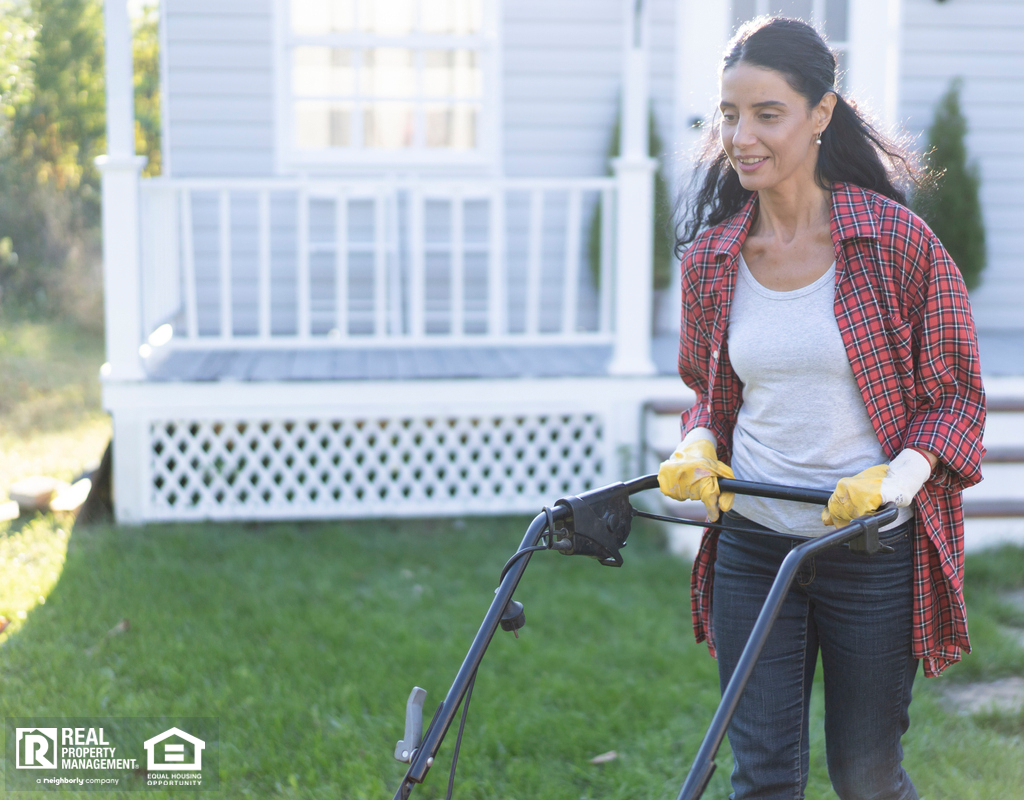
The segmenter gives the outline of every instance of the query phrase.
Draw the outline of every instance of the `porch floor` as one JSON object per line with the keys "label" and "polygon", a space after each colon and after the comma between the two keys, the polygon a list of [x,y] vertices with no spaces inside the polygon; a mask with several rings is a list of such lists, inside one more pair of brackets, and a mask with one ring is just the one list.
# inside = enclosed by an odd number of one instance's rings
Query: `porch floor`
{"label": "porch floor", "polygon": [[522,346],[332,349],[212,350],[208,351],[182,350],[173,351],[149,366],[148,377],[154,381],[196,382],[215,381],[292,381],[393,380],[461,378],[580,377],[605,375],[612,353],[611,345],[581,346]]}
{"label": "porch floor", "polygon": [[[397,380],[459,378],[581,377],[606,375],[612,352],[611,345],[538,346],[499,346],[337,349],[243,349],[177,350],[151,360],[148,366],[149,380],[182,382],[241,381]],[[1024,331],[983,331],[979,335],[983,372],[987,375],[1024,375]],[[651,355],[659,375],[675,375],[678,343],[676,336],[663,334],[652,338]]]}

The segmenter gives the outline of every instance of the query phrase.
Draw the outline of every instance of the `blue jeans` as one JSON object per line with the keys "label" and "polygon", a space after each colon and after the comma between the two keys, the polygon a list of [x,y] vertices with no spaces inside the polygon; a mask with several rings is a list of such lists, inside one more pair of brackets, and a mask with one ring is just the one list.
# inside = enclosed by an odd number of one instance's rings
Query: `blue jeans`
{"label": "blue jeans", "polygon": [[[816,556],[802,567],[761,654],[728,731],[735,763],[732,779],[735,800],[804,797],[809,765],[809,700],[819,649],[823,666],[827,765],[833,787],[841,800],[918,800],[913,784],[902,766],[901,736],[908,729],[912,686],[918,664],[911,651],[912,599],[912,547],[909,523],[879,535],[881,540],[895,549],[893,554],[860,555],[841,545]],[[783,558],[800,540],[724,531],[719,539],[715,572],[712,620],[722,688],[727,684]],[[724,524],[764,531],[763,527],[729,511]]]}

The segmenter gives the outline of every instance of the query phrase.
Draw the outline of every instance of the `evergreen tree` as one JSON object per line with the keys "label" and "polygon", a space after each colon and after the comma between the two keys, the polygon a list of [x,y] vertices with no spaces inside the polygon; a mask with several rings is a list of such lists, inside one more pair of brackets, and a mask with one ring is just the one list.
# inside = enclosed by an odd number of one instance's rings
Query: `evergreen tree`
{"label": "evergreen tree", "polygon": [[934,120],[928,131],[928,162],[939,178],[937,187],[925,197],[917,210],[939,238],[957,265],[969,289],[977,288],[985,262],[985,233],[979,196],[980,174],[976,163],[969,163],[966,145],[967,122],[962,112],[960,103],[961,79],[954,79],[938,105]]}
{"label": "evergreen tree", "polygon": [[[670,231],[671,205],[669,198],[668,185],[659,162],[654,178],[653,217],[653,289],[665,289],[670,283],[674,260],[673,251],[674,244]],[[589,230],[588,245],[588,258],[595,285],[600,285],[600,256],[602,231],[600,200],[594,210]],[[663,144],[657,129],[656,118],[652,108],[649,113],[648,155],[658,159],[662,154]],[[610,162],[621,154],[621,114],[617,114],[615,120],[608,152],[608,175],[613,174]]]}

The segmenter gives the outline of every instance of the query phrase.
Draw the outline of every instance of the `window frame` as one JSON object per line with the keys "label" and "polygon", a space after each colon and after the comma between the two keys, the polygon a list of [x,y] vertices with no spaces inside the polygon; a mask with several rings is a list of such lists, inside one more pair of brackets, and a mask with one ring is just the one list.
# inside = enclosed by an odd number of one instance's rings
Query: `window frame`
{"label": "window frame", "polygon": [[[275,166],[277,174],[291,174],[318,171],[338,171],[379,172],[382,168],[443,173],[491,174],[498,169],[501,140],[501,64],[500,5],[496,0],[483,0],[483,23],[481,32],[471,35],[414,33],[398,36],[391,36],[360,32],[334,33],[316,36],[291,33],[290,0],[275,0],[273,8],[274,53],[273,57]],[[478,146],[470,151],[427,147],[423,145],[399,149],[370,148],[360,146],[301,149],[295,144],[293,104],[291,48],[304,45],[365,49],[384,47],[426,49],[469,49],[477,53],[481,76],[481,92],[477,125]],[[419,85],[423,67],[414,67]],[[430,98],[421,97],[416,103],[431,102]]]}
{"label": "window frame", "polygon": [[[845,22],[846,38],[841,40],[826,39],[828,46],[837,56],[842,53],[846,69],[849,70],[851,45],[851,25],[852,21],[851,6],[855,0],[846,0],[846,14],[847,18]],[[811,19],[806,21],[823,34],[827,29],[827,17],[826,12],[827,0],[811,0]],[[772,12],[773,0],[754,0],[755,17],[763,16]],[[730,31],[735,32],[735,17],[734,3],[730,1]],[[846,76],[841,75],[840,80]]]}

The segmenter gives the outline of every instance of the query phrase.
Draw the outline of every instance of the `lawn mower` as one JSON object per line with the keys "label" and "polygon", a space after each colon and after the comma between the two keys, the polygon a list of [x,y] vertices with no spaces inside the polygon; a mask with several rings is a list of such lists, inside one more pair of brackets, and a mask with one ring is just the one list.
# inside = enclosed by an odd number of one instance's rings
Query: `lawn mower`
{"label": "lawn mower", "polygon": [[[633,507],[628,499],[634,494],[659,487],[656,475],[651,474],[562,499],[535,516],[520,545],[502,570],[495,596],[449,690],[424,733],[422,712],[427,692],[415,686],[407,700],[404,736],[395,747],[395,759],[410,764],[393,800],[407,800],[414,786],[423,782],[461,705],[463,711],[452,759],[447,796],[451,799],[459,750],[477,669],[497,628],[515,632],[526,623],[523,605],[512,597],[533,553],[551,549],[566,555],[589,556],[605,566],[620,567],[624,563],[620,551],[626,545],[634,516],[719,530],[734,530],[749,535],[772,535],[805,540],[791,550],[782,563],[679,794],[676,800],[695,800],[702,796],[716,767],[714,759],[765,642],[801,565],[814,555],[835,546],[848,545],[851,550],[868,555],[893,551],[879,542],[879,528],[897,519],[898,510],[892,503],[818,538],[759,532],[724,525],[650,513]],[[719,480],[720,490],[760,497],[826,505],[832,491],[750,482],[723,478]]]}

